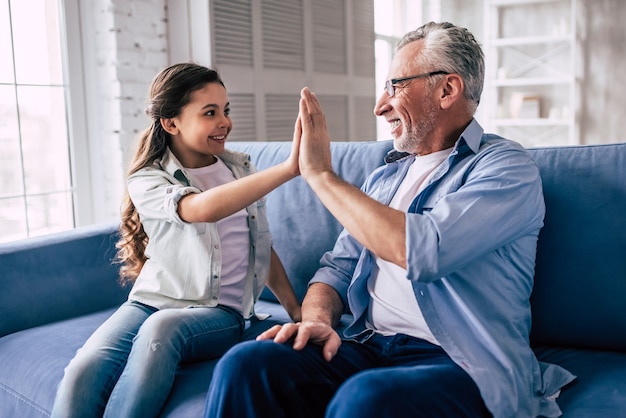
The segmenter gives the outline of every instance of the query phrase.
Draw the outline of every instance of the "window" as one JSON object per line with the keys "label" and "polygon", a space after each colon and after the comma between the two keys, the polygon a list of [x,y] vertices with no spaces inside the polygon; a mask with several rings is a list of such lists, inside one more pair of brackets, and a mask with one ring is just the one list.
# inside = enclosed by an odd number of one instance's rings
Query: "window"
{"label": "window", "polygon": [[63,30],[64,16],[61,0],[0,0],[0,118],[0,242],[24,238],[72,228],[74,223],[75,190],[73,186],[71,165],[70,136],[68,125],[68,101],[69,94],[64,69]]}
{"label": "window", "polygon": [[[374,5],[375,13],[375,31],[376,35],[375,48],[376,66],[375,70],[376,84],[376,91],[377,97],[382,93],[384,85],[388,75],[389,66],[394,53],[395,45],[405,33],[420,26],[422,22],[422,2],[414,0],[375,0]],[[382,118],[377,118],[377,139],[382,140],[391,139],[388,123]]]}

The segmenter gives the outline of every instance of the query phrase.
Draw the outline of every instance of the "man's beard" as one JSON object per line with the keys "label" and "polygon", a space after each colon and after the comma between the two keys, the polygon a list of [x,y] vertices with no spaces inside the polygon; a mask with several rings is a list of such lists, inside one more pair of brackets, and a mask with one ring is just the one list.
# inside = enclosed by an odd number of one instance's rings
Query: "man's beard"
{"label": "man's beard", "polygon": [[394,141],[395,148],[399,151],[412,153],[416,154],[424,142],[430,135],[433,131],[437,120],[437,110],[429,95],[426,95],[424,105],[425,113],[421,115],[417,123],[404,130],[402,135]]}

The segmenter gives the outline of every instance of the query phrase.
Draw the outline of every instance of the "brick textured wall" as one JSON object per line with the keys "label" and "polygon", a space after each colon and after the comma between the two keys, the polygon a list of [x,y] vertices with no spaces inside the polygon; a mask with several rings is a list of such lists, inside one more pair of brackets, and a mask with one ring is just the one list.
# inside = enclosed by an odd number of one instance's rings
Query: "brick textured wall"
{"label": "brick textured wall", "polygon": [[126,168],[131,155],[134,139],[150,123],[144,111],[149,84],[156,73],[168,64],[167,35],[167,17],[166,0],[80,0],[89,14],[82,29],[91,31],[91,36],[86,36],[85,48],[92,48],[92,53],[88,55],[93,62],[86,62],[86,70],[93,73],[86,79],[92,83],[87,89],[90,120],[90,138],[91,160],[94,165],[92,172],[92,183],[98,192],[94,195],[95,223],[118,218],[121,199],[124,191]]}

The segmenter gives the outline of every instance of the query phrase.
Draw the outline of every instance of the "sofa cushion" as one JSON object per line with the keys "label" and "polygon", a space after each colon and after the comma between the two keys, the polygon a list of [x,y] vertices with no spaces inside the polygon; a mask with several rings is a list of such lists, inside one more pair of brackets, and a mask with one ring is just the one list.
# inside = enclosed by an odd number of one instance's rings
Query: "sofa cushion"
{"label": "sofa cushion", "polygon": [[531,304],[533,311],[532,337],[535,343],[626,351],[626,144],[607,145],[545,148],[530,151],[539,166],[543,183],[546,206],[545,225],[539,236],[535,283]]}
{"label": "sofa cushion", "polygon": [[626,353],[596,350],[555,347],[541,347],[534,350],[541,361],[560,365],[576,375],[577,379],[563,389],[558,399],[558,404],[564,413],[562,418],[593,417],[624,417],[626,413]]}
{"label": "sofa cushion", "polygon": [[110,315],[112,309],[76,318],[32,328],[11,334],[0,339],[0,362],[2,369],[0,376],[0,407],[3,417],[40,417],[49,416],[58,383],[61,378],[65,367],[76,351],[99,325]]}
{"label": "sofa cushion", "polygon": [[[0,376],[0,417],[46,417],[50,415],[57,386],[63,375],[64,368],[74,356],[76,351],[105,319],[112,314],[115,307],[98,312],[17,332],[0,339],[0,362],[2,369]],[[179,367],[173,387],[164,410],[161,416],[171,416],[184,417],[201,416],[204,405],[204,400],[216,360],[184,364]],[[263,321],[256,320],[248,321],[243,340],[255,338],[258,334],[276,324],[288,321],[289,317],[280,305],[270,302],[258,302],[257,311],[270,314],[269,318]]]}

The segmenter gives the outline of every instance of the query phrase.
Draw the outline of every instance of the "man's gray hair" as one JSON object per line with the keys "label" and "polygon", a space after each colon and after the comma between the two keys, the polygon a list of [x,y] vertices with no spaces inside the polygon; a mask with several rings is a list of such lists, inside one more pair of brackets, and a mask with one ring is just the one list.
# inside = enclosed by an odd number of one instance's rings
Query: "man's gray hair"
{"label": "man's gray hair", "polygon": [[431,22],[425,24],[419,28],[404,35],[396,46],[396,51],[414,41],[423,40],[423,48],[419,57],[416,57],[416,64],[420,65],[424,71],[444,71],[459,74],[463,79],[465,84],[464,93],[465,98],[474,102],[473,112],[478,105],[483,88],[485,68],[483,51],[473,34],[465,28],[459,27],[447,22],[437,23]]}

